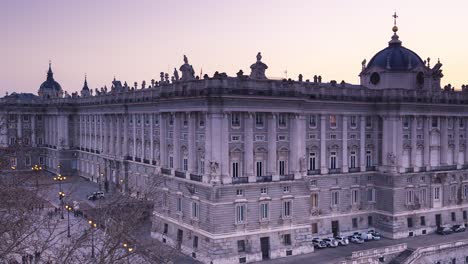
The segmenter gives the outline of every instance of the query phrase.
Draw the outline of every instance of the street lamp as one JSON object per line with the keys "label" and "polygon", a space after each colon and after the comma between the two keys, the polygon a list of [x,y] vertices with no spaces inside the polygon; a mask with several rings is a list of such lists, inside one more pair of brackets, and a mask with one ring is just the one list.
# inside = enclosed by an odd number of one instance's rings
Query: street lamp
{"label": "street lamp", "polygon": [[67,205],[65,207],[67,210],[68,217],[67,215],[68,221],[67,236],[68,237],[70,237],[70,212],[72,209],[72,207],[68,205]]}
{"label": "street lamp", "polygon": [[130,253],[135,249],[128,244],[127,243],[123,243],[123,247],[127,250],[128,250],[129,254]]}
{"label": "street lamp", "polygon": [[65,193],[61,191],[59,193],[60,206],[61,212],[61,219],[64,219],[63,208],[63,202],[65,195]]}
{"label": "street lamp", "polygon": [[38,189],[39,182],[38,181],[39,174],[38,172],[42,170],[42,167],[36,164],[32,167],[31,166],[32,171],[36,172],[37,176],[36,174],[36,188]]}
{"label": "street lamp", "polygon": [[101,182],[102,184],[102,179],[104,175],[101,171],[99,177],[99,190],[102,191]]}
{"label": "street lamp", "polygon": [[92,255],[91,255],[93,259],[95,257],[94,250],[94,228],[98,227],[97,226],[97,224],[91,220],[88,221],[88,222],[90,225],[92,232],[91,231],[92,237]]}

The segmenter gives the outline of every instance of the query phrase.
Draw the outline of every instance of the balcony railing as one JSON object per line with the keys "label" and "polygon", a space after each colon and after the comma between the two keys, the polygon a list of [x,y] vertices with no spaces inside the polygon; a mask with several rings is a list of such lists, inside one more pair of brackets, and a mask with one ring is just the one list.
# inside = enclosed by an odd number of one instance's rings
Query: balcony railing
{"label": "balcony railing", "polygon": [[156,160],[152,160],[152,165],[156,165]]}
{"label": "balcony railing", "polygon": [[361,172],[360,167],[355,167],[353,168],[349,168],[349,172],[351,173],[356,172],[360,172],[360,170]]}
{"label": "balcony railing", "polygon": [[375,171],[376,169],[376,167],[374,166],[367,166],[366,169],[366,171]]}
{"label": "balcony railing", "polygon": [[419,170],[419,172],[426,172],[427,168],[426,170],[426,167],[420,167]]}
{"label": "balcony railing", "polygon": [[150,163],[148,159],[145,159],[144,158],[143,163],[147,164],[151,164]]}
{"label": "balcony railing", "polygon": [[179,171],[176,170],[175,173],[175,177],[181,178],[185,178],[185,172]]}
{"label": "balcony railing", "polygon": [[161,168],[161,173],[164,174],[171,175],[172,174],[172,170],[167,168]]}
{"label": "balcony railing", "polygon": [[248,177],[233,177],[232,180],[233,184],[249,183],[248,182]]}
{"label": "balcony railing", "polygon": [[341,168],[337,168],[333,169],[329,169],[329,174],[334,174],[341,173]]}
{"label": "balcony railing", "polygon": [[128,161],[132,160],[132,157],[131,156],[125,156],[125,160],[130,160]]}
{"label": "balcony railing", "polygon": [[137,157],[135,157],[135,161],[137,162],[141,162],[141,158]]}
{"label": "balcony railing", "polygon": [[280,175],[280,181],[290,181],[294,180],[294,174],[289,174],[285,175]]}
{"label": "balcony railing", "polygon": [[457,168],[457,166],[455,165],[442,165],[444,166],[440,166],[434,167],[433,166],[432,171],[441,171],[452,170],[456,170]]}
{"label": "balcony railing", "polygon": [[272,180],[272,175],[266,175],[264,176],[257,176],[256,181],[257,182],[271,182]]}
{"label": "balcony railing", "polygon": [[405,168],[405,172],[407,173],[411,173],[414,172],[414,168],[410,167],[412,168]]}
{"label": "balcony railing", "polygon": [[202,175],[190,174],[190,180],[200,182],[202,182]]}
{"label": "balcony railing", "polygon": [[468,169],[468,164],[463,164],[462,167],[462,169]]}
{"label": "balcony railing", "polygon": [[320,170],[308,170],[307,173],[309,175],[315,175],[320,174]]}

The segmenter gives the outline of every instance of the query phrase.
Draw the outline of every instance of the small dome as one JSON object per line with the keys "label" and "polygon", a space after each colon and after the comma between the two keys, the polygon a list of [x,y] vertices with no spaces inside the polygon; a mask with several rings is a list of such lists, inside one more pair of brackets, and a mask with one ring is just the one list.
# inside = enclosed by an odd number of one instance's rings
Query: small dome
{"label": "small dome", "polygon": [[395,33],[389,43],[389,46],[376,54],[369,62],[367,66],[368,68],[376,66],[385,69],[395,71],[404,71],[413,69],[420,66],[424,66],[424,63],[420,57],[414,52],[402,46],[400,41]]}

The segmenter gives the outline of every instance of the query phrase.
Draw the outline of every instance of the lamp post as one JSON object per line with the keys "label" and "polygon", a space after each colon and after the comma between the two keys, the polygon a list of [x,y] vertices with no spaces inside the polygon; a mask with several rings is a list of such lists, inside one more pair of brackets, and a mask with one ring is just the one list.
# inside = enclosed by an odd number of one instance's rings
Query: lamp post
{"label": "lamp post", "polygon": [[66,180],[66,177],[59,174],[58,176],[53,178],[54,180],[59,182],[59,197],[61,205],[61,219],[64,219],[63,208],[63,198],[65,195],[66,194],[62,191],[61,182]]}
{"label": "lamp post", "polygon": [[39,175],[39,171],[43,170],[42,169],[42,167],[36,164],[32,167],[31,166],[32,171],[36,172],[36,189],[38,189],[39,181],[38,179]]}
{"label": "lamp post", "polygon": [[92,244],[91,257],[93,258],[95,257],[94,250],[94,228],[98,227],[97,226],[97,224],[91,220],[88,221],[88,222],[90,225],[91,229],[92,233],[91,231],[92,239]]}
{"label": "lamp post", "polygon": [[100,172],[99,177],[99,191],[102,191],[102,186],[101,188],[102,183],[102,179],[104,175],[102,172]]}
{"label": "lamp post", "polygon": [[68,205],[65,206],[65,207],[67,210],[68,225],[67,228],[67,237],[68,237],[72,236],[70,234],[70,212],[72,209],[72,207]]}

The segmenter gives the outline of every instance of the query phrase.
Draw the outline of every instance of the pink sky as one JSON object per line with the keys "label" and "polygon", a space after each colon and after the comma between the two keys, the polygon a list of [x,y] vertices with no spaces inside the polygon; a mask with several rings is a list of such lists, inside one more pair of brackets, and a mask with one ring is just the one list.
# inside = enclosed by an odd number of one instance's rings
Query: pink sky
{"label": "pink sky", "polygon": [[395,9],[398,13],[399,35],[403,45],[419,54],[423,60],[430,56],[434,63],[439,57],[444,65],[444,84],[450,83],[458,88],[463,84],[468,84],[468,31],[466,13],[468,9],[468,0],[438,1],[433,0],[415,1],[347,1],[329,0],[325,1],[299,0],[239,0],[235,1],[215,0],[181,0],[177,1],[161,0],[79,0],[0,0],[0,7],[0,48],[3,61],[0,65],[0,95],[10,92],[36,92],[40,84],[45,80],[49,58],[53,62],[54,78],[70,93],[81,89],[85,72],[87,73],[89,86],[93,88],[109,85],[114,76],[131,84],[144,80],[159,79],[159,71],[172,72],[173,68],[181,66],[183,53],[187,55],[197,74],[203,67],[203,72],[212,75],[215,71],[224,72],[232,76],[240,69],[248,73],[258,51],[262,52],[264,62],[268,65],[267,77],[284,77],[286,68],[290,77],[296,79],[301,72],[306,80],[316,74],[322,74],[324,81],[335,80],[357,83],[361,62],[365,57],[368,62],[375,53],[386,47],[392,33],[393,20],[391,16]]}

